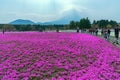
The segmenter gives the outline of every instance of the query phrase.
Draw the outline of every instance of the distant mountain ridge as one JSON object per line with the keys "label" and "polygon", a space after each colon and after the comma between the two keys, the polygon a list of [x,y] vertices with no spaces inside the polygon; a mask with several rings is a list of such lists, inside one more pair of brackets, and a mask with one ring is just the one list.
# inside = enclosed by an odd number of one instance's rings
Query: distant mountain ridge
{"label": "distant mountain ridge", "polygon": [[73,9],[66,11],[61,15],[64,15],[60,18],[56,20],[42,23],[43,22],[38,22],[36,23],[30,20],[26,20],[20,19],[10,22],[10,24],[39,24],[45,25],[49,25],[53,24],[51,25],[56,24],[69,24],[70,22],[70,21],[74,20],[75,21],[79,21],[81,18],[80,14],[77,10]]}
{"label": "distant mountain ridge", "polygon": [[16,20],[9,23],[11,24],[35,24],[33,21],[29,20],[18,19]]}

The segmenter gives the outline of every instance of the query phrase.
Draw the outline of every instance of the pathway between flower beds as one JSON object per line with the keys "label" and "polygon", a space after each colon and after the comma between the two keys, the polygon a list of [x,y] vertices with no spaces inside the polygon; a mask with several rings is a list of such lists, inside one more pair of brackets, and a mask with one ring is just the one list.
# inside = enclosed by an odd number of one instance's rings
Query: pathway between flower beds
{"label": "pathway between flower beds", "polygon": [[120,80],[120,48],[115,46],[112,44],[101,38],[87,34],[68,33],[44,32],[25,32],[19,33],[12,33],[0,34],[0,80]]}

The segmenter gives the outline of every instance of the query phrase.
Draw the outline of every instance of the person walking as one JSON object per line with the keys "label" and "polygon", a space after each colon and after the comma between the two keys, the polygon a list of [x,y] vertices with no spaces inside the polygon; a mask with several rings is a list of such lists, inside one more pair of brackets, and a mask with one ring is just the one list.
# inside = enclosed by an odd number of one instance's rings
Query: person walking
{"label": "person walking", "polygon": [[56,32],[59,32],[59,28],[57,26]]}
{"label": "person walking", "polygon": [[119,25],[117,25],[114,30],[115,38],[115,39],[114,43],[119,44],[118,41],[119,36],[119,32],[120,28],[119,30]]}
{"label": "person walking", "polygon": [[101,30],[101,36],[103,36],[104,32],[103,27]]}
{"label": "person walking", "polygon": [[107,30],[105,28],[103,31],[104,37],[107,41]]}
{"label": "person walking", "polygon": [[96,37],[98,34],[98,29],[96,27],[95,32]]}
{"label": "person walking", "polygon": [[111,32],[109,28],[107,31],[107,35],[108,41],[110,38],[110,34]]}
{"label": "person walking", "polygon": [[79,33],[79,27],[77,27],[77,33]]}

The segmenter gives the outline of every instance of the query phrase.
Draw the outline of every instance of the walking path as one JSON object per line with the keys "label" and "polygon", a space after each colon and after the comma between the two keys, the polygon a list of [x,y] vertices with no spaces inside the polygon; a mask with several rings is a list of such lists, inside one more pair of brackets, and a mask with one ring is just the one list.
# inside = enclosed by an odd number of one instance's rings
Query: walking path
{"label": "walking path", "polygon": [[[120,37],[118,42],[119,44],[115,44],[114,42],[115,40],[114,36],[110,36],[109,40],[106,40],[114,44],[114,45],[118,45],[116,46],[120,47],[120,39]],[[99,35],[100,37],[105,38],[103,36]]]}
{"label": "walking path", "polygon": [[[114,43],[115,39],[116,38],[112,35],[110,35],[109,39],[106,41],[108,41],[119,47],[120,47],[120,39],[119,37],[118,44],[116,44]],[[101,34],[98,34],[98,36],[105,39]]]}

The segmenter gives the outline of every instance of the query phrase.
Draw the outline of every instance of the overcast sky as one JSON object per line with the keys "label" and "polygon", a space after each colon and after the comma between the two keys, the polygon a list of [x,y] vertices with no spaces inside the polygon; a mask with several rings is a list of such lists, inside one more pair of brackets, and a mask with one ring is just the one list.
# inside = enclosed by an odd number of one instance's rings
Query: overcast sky
{"label": "overcast sky", "polygon": [[31,20],[35,22],[39,22],[52,21],[58,19],[63,16],[63,13],[73,9],[78,10],[79,13],[82,14],[87,14],[86,17],[90,17],[88,18],[92,20],[97,19],[95,20],[104,19],[115,20],[119,22],[120,22],[120,0],[0,0],[0,23],[8,23],[14,20],[19,19],[27,19]]}

